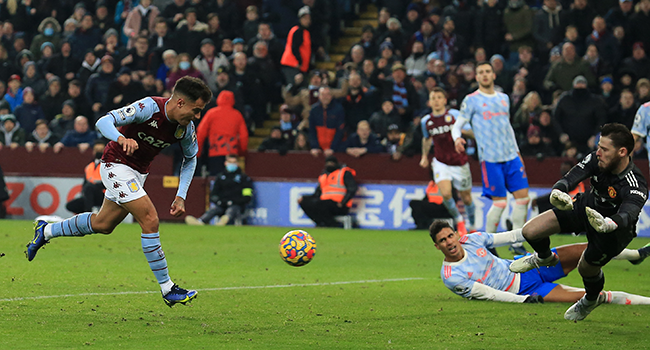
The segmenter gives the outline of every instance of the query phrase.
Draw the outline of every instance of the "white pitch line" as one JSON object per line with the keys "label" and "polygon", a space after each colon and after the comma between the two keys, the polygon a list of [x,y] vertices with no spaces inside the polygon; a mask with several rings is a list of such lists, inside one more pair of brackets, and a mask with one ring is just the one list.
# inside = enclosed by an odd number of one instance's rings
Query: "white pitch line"
{"label": "white pitch line", "polygon": [[[373,283],[394,282],[420,280],[422,280],[426,278],[415,277],[413,278],[402,278],[390,279],[368,280],[350,281],[328,282],[318,283],[296,284],[277,285],[255,286],[247,286],[229,287],[211,288],[197,289],[197,291],[219,291],[232,290],[255,289],[285,288],[296,287],[323,286],[352,284]],[[126,291],[124,292],[100,293],[90,293],[70,294],[42,296],[10,298],[0,299],[0,302],[44,299],[74,297],[87,296],[103,296],[120,295],[143,294],[161,293],[158,291]]]}

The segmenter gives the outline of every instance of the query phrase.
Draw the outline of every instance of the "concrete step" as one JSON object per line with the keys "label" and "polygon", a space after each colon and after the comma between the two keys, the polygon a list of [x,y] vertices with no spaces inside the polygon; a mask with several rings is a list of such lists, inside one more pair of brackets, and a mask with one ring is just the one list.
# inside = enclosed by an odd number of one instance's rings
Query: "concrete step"
{"label": "concrete step", "polygon": [[360,37],[362,34],[362,27],[345,27],[343,30],[344,36],[355,36]]}
{"label": "concrete step", "polygon": [[379,9],[375,6],[377,5],[372,4],[368,4],[366,8],[366,12],[373,12],[378,13],[379,11]]}
{"label": "concrete step", "polygon": [[316,67],[319,69],[334,70],[336,66],[336,62],[316,62]]}
{"label": "concrete step", "polygon": [[343,37],[338,40],[337,46],[346,46],[349,50],[349,48],[360,40],[359,37]]}
{"label": "concrete step", "polygon": [[345,58],[345,54],[331,54],[330,56],[330,60],[333,62],[339,62],[341,61]]}
{"label": "concrete step", "polygon": [[262,137],[261,137],[254,136],[249,138],[248,146],[248,150],[257,150],[260,144],[263,142],[264,138]]}
{"label": "concrete step", "polygon": [[262,137],[264,138],[270,135],[271,129],[269,128],[256,128],[254,134],[255,137]]}
{"label": "concrete step", "polygon": [[279,108],[280,107],[274,109],[277,110],[275,111],[270,113],[270,119],[276,121],[278,121],[280,119],[280,115],[279,111],[277,111]]}
{"label": "concrete step", "polygon": [[330,54],[347,54],[351,47],[352,46],[348,46],[339,45],[331,47],[330,52]]}
{"label": "concrete step", "polygon": [[266,128],[270,129],[275,126],[278,126],[279,124],[278,120],[267,120],[265,121],[264,122],[264,128]]}
{"label": "concrete step", "polygon": [[372,28],[377,28],[378,24],[378,20],[376,19],[361,19],[357,20],[354,20],[353,23],[354,27],[359,27],[361,28],[366,25],[370,25],[374,27]]}
{"label": "concrete step", "polygon": [[359,18],[362,19],[377,19],[378,17],[378,11],[371,11],[367,10],[359,15]]}

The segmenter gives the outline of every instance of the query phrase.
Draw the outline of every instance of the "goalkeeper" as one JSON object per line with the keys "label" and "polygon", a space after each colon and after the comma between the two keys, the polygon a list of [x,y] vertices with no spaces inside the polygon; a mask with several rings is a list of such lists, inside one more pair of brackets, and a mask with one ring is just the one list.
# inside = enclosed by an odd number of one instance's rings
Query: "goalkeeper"
{"label": "goalkeeper", "polygon": [[[555,266],[559,260],[557,255],[551,251],[549,235],[559,233],[586,232],[588,244],[579,261],[578,270],[582,277],[586,294],[565,312],[564,319],[575,321],[582,320],[595,308],[607,300],[602,292],[604,285],[604,276],[601,268],[626,247],[636,235],[636,225],[641,211],[646,201],[648,193],[646,179],[632,161],[630,155],[634,148],[634,139],[628,128],[618,122],[603,125],[597,150],[589,154],[554,185],[550,200],[555,208],[547,211],[527,222],[522,229],[523,236],[537,253],[512,262],[510,271],[521,273],[543,266]],[[588,193],[580,194],[574,200],[566,193],[588,177],[591,181],[591,189]]]}

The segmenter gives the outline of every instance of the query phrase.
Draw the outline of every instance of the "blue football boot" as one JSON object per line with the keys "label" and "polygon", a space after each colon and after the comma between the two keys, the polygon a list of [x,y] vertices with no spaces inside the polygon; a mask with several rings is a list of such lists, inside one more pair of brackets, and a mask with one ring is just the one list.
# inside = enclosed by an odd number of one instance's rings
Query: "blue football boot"
{"label": "blue football boot", "polygon": [[43,246],[49,242],[45,238],[44,233],[44,229],[48,222],[40,220],[35,223],[35,232],[33,240],[28,243],[26,247],[27,247],[26,256],[28,259],[28,261],[32,261],[34,258],[38,250]]}
{"label": "blue football boot", "polygon": [[163,299],[166,304],[170,307],[174,306],[175,304],[180,303],[184,305],[188,302],[194,299],[197,295],[197,291],[193,290],[188,290],[180,288],[178,285],[174,284],[170,292],[165,295],[163,295]]}

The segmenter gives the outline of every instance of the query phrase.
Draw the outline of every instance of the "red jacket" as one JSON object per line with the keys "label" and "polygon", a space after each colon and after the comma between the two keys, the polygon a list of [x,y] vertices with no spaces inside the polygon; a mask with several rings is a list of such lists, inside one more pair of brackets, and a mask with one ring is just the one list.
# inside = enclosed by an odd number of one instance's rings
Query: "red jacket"
{"label": "red jacket", "polygon": [[243,117],[240,112],[233,108],[235,101],[233,92],[225,90],[219,94],[217,101],[217,106],[208,110],[197,128],[197,139],[199,147],[199,155],[202,154],[206,137],[209,141],[209,157],[224,156],[230,154],[244,155],[248,146],[248,132],[246,124]]}

